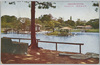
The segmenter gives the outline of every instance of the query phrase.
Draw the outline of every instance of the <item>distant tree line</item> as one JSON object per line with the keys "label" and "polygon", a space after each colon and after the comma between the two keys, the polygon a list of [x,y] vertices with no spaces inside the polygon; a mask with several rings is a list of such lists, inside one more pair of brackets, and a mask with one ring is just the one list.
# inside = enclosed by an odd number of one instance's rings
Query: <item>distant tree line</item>
{"label": "distant tree line", "polygon": [[95,29],[99,29],[99,19],[92,19],[86,23],[86,25],[90,25]]}
{"label": "distant tree line", "polygon": [[[98,29],[99,27],[99,19],[91,19],[90,21],[86,22],[87,21],[82,21],[79,19],[76,21],[70,20],[64,21],[63,18],[59,17],[60,18],[56,19],[50,14],[44,14],[46,15],[41,15],[41,16],[35,19],[35,23],[38,24],[42,25],[41,29],[44,30],[50,30],[55,31],[55,29],[59,29],[59,28],[67,26],[72,28],[76,28],[76,26],[80,26],[91,25],[94,29]],[[30,30],[31,20],[28,18],[18,18],[15,16],[14,16],[5,15],[1,17],[1,27],[4,28],[10,28],[18,30]]]}
{"label": "distant tree line", "polygon": [[5,15],[1,17],[1,28],[11,28],[17,30],[28,30],[30,26],[31,23],[29,18],[18,18],[14,16]]}

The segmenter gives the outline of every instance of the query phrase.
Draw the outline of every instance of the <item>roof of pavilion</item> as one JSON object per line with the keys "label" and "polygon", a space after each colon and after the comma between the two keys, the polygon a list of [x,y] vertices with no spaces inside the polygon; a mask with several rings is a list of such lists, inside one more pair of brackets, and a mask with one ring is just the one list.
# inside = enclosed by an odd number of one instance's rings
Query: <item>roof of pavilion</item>
{"label": "roof of pavilion", "polygon": [[64,27],[60,29],[64,29],[71,30],[73,28],[68,27]]}

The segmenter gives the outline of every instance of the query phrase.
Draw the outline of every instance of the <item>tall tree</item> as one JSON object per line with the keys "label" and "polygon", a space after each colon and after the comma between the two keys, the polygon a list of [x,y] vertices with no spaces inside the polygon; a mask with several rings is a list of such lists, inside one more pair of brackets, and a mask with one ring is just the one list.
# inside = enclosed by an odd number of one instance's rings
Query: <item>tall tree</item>
{"label": "tall tree", "polygon": [[13,25],[16,25],[17,19],[17,17],[13,16],[5,15],[1,17],[1,24],[2,22],[1,27],[4,28],[13,28],[14,30],[15,26]]}
{"label": "tall tree", "polygon": [[85,24],[85,22],[84,22],[79,19],[76,21],[76,26],[84,26]]}
{"label": "tall tree", "polygon": [[47,22],[52,20],[52,18],[53,18],[51,14],[47,15],[47,14],[40,17],[39,16],[40,21],[43,21],[41,22],[47,21]]}
{"label": "tall tree", "polygon": [[[31,6],[29,3],[29,7],[31,7],[31,45],[28,47],[32,49],[32,48],[36,48],[34,49],[38,48],[36,41],[36,37],[35,28],[35,6],[37,5],[39,9],[49,9],[50,7],[55,8],[56,8],[56,6],[52,5],[56,3],[46,2],[41,2],[35,1],[31,1]],[[9,4],[15,4],[15,0],[14,2],[9,2]],[[30,2],[26,1],[24,2],[28,3]]]}
{"label": "tall tree", "polygon": [[71,20],[67,20],[69,21],[66,21],[66,25],[67,24],[71,26],[75,26],[75,22]]}
{"label": "tall tree", "polygon": [[[44,9],[49,9],[47,8],[51,7],[55,8],[55,6],[53,6],[51,2],[44,2],[40,3],[36,1],[37,2],[33,1],[31,3],[31,43],[30,48],[36,48],[34,49],[38,48],[38,46],[36,42],[36,38],[35,27],[35,5],[40,5],[38,7],[40,10],[41,8]],[[35,3],[36,3],[37,4],[35,4]]]}
{"label": "tall tree", "polygon": [[59,17],[58,22],[63,23],[64,22],[63,18]]}
{"label": "tall tree", "polygon": [[52,29],[53,33],[54,32],[56,27],[60,28],[59,27],[60,24],[62,24],[57,21],[51,20],[53,21],[49,21],[46,25],[47,30],[48,29]]}
{"label": "tall tree", "polygon": [[95,29],[99,29],[99,19],[92,19],[85,24],[90,25]]}
{"label": "tall tree", "polygon": [[31,43],[30,48],[36,48],[34,49],[38,48],[38,46],[36,42],[36,38],[35,27],[35,1],[31,2]]}

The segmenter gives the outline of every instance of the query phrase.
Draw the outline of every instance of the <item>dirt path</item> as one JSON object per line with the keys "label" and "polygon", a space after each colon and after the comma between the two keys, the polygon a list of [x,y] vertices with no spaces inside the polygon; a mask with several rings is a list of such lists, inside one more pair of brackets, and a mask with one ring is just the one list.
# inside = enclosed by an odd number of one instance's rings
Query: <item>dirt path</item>
{"label": "dirt path", "polygon": [[94,59],[92,58],[84,60],[80,60],[72,59],[68,56],[59,56],[59,53],[68,53],[77,54],[75,53],[69,52],[65,52],[55,51],[42,49],[34,50],[30,50],[29,48],[28,53],[27,55],[10,54],[6,53],[1,53],[1,59],[3,64],[98,64],[99,63],[99,59]]}

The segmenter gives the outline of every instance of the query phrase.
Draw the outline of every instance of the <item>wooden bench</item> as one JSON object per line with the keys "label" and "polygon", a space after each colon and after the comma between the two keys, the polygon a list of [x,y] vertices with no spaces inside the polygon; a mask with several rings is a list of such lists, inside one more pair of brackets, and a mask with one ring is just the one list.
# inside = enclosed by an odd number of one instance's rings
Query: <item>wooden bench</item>
{"label": "wooden bench", "polygon": [[19,43],[11,42],[13,41],[9,38],[3,37],[5,38],[1,38],[1,52],[3,53],[7,53],[20,54],[26,54],[28,49],[28,43]]}

